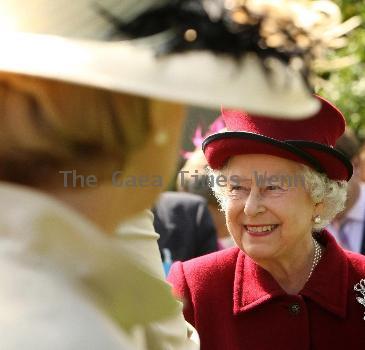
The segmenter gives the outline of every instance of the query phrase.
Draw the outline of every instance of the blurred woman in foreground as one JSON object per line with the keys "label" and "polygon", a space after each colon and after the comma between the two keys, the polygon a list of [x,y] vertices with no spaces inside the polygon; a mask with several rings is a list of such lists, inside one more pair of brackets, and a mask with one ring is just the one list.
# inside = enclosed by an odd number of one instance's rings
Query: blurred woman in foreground
{"label": "blurred woman in foreground", "polygon": [[[166,111],[175,115],[174,122],[182,118],[182,107],[168,103],[156,110],[156,104],[145,99],[105,90],[33,77],[0,73],[1,138],[0,157],[1,255],[0,275],[5,285],[0,291],[1,317],[6,325],[2,339],[7,349],[18,349],[28,345],[33,348],[46,349],[57,343],[62,349],[75,349],[78,344],[90,349],[144,349],[146,340],[150,349],[157,349],[167,343],[177,349],[190,347],[183,321],[179,323],[179,307],[170,296],[169,286],[163,282],[163,274],[150,214],[146,213],[119,228],[122,239],[113,234],[124,217],[144,205],[136,200],[125,204],[129,194],[141,192],[147,201],[152,201],[160,187],[138,188],[119,186],[112,182],[113,173],[122,169],[128,174],[148,176],[148,171],[155,172],[153,164],[147,169],[143,167],[164,147],[154,141],[153,133]],[[148,148],[128,153],[128,134],[123,123],[124,118],[131,118],[129,125],[137,135],[143,134],[144,111],[149,111],[149,121],[157,122],[144,141]],[[174,319],[169,329],[153,329],[153,322]],[[143,251],[148,265],[134,253],[137,248],[148,249]],[[125,231],[134,240],[134,245],[126,242]],[[162,155],[167,160],[175,154],[173,150]],[[143,330],[155,338],[149,342]],[[163,168],[158,173],[166,177]],[[141,294],[141,288],[148,292]]]}

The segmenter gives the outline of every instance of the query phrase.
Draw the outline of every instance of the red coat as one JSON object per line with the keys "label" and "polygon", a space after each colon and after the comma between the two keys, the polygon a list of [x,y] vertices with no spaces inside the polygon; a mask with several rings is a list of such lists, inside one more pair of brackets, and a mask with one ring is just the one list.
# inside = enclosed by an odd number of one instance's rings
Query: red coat
{"label": "red coat", "polygon": [[214,253],[182,263],[178,262],[173,265],[168,279],[173,284],[176,294],[184,300],[184,312],[186,320],[195,326],[200,336],[202,350],[285,350],[365,349],[365,307],[357,301],[355,297],[365,297],[354,290],[354,285],[365,278],[365,256],[342,250],[331,235],[322,231],[319,240],[327,248],[310,279],[298,295],[289,295],[285,293],[268,272],[261,268],[238,248],[233,248]]}

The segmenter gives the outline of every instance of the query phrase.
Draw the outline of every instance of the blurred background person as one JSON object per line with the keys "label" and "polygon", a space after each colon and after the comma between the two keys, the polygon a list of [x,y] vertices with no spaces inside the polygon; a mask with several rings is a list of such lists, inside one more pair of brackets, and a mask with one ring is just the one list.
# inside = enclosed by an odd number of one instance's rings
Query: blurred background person
{"label": "blurred background person", "polygon": [[362,139],[362,143],[359,152],[359,172],[360,180],[363,182],[365,182],[365,144],[363,140]]}
{"label": "blurred background person", "polygon": [[345,249],[353,251],[357,253],[365,254],[365,183],[363,183],[361,179],[360,158],[360,143],[355,134],[350,128],[347,128],[344,134],[336,141],[335,149],[339,150],[352,164],[354,169],[354,173],[349,183],[347,193],[347,198],[344,211],[338,214],[333,221],[328,227],[329,232],[331,232],[342,246]]}
{"label": "blurred background person", "polygon": [[216,231],[207,206],[206,200],[200,196],[195,194],[169,191],[171,192],[164,192],[159,198],[153,209],[154,217],[154,227],[160,236],[158,243],[165,267],[165,271],[168,272],[169,267],[173,261],[183,261],[216,251],[218,247]]}
{"label": "blurred background person", "polygon": [[210,185],[211,180],[207,171],[208,164],[201,148],[203,139],[213,133],[224,131],[225,127],[223,119],[219,117],[210,125],[206,133],[202,135],[201,127],[198,127],[195,131],[193,141],[195,148],[192,152],[184,152],[184,157],[186,158],[186,162],[178,173],[176,184],[177,190],[196,194],[201,196],[206,199],[211,216],[217,233],[219,249],[222,249],[234,246],[234,242],[228,231],[225,220],[224,214],[220,209],[219,205],[214,195]]}

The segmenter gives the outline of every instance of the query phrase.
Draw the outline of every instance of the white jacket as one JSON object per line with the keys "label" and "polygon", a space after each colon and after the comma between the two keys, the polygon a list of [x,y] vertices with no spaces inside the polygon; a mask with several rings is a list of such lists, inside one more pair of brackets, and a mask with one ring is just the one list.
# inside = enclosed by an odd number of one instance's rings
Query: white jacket
{"label": "white jacket", "polygon": [[[143,264],[135,260],[134,244],[127,245],[119,237],[108,237],[90,222],[52,197],[24,187],[0,183],[0,336],[2,349],[11,350],[27,349],[32,350],[77,350],[81,349],[96,350],[133,350],[146,349],[146,339],[151,323],[169,318],[178,320],[176,329],[182,343],[191,344],[184,333],[185,325],[181,321],[181,306],[171,296],[170,287],[164,280],[145,271]],[[158,338],[171,336],[171,332],[152,331]],[[158,349],[173,349],[167,340],[166,346]],[[137,242],[141,238],[136,230]]]}

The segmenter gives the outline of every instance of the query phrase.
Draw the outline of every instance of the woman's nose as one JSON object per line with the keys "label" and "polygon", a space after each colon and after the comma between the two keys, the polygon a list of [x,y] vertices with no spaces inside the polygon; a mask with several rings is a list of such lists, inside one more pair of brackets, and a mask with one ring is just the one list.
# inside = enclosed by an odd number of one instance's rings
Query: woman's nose
{"label": "woman's nose", "polygon": [[264,209],[261,196],[259,192],[251,189],[251,190],[248,196],[245,201],[244,207],[244,211],[245,215],[250,216],[254,216],[258,214],[259,213],[264,211]]}

